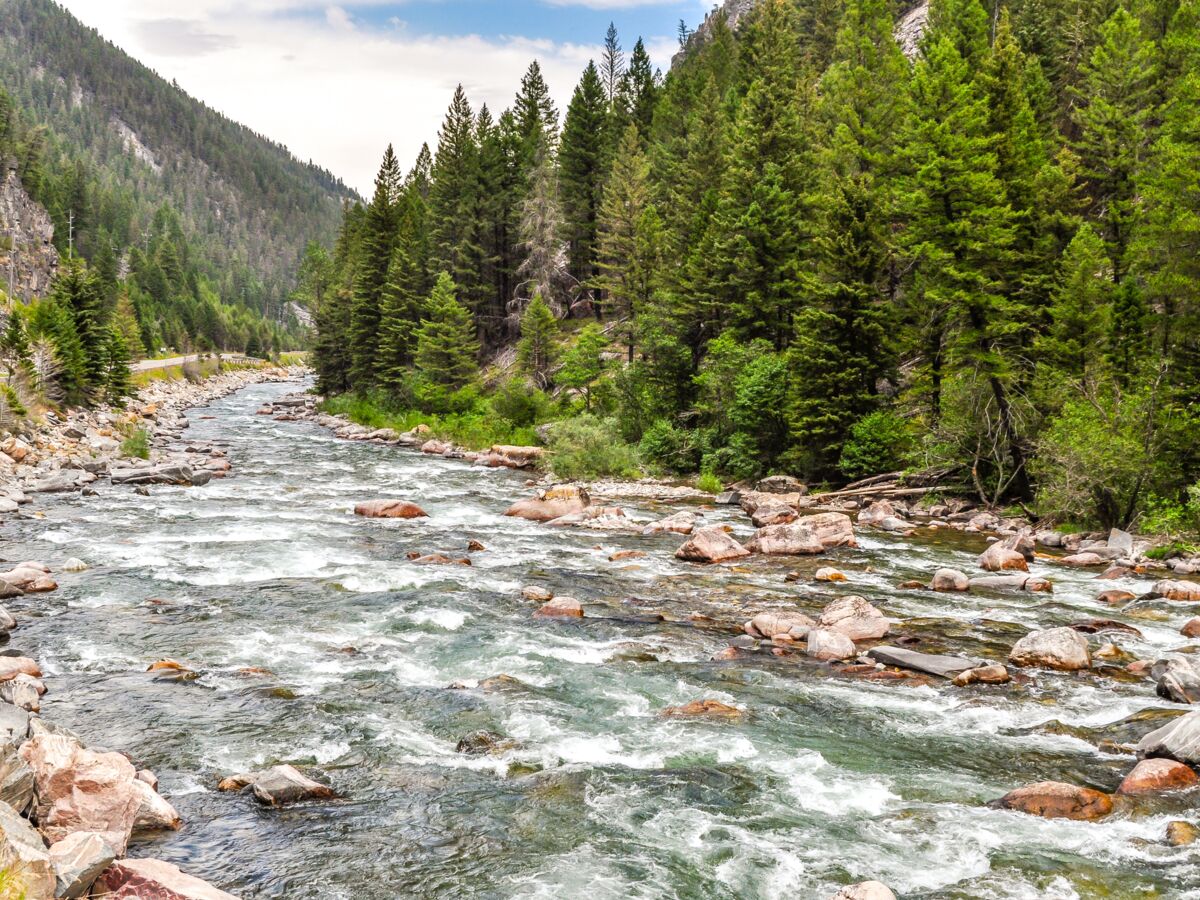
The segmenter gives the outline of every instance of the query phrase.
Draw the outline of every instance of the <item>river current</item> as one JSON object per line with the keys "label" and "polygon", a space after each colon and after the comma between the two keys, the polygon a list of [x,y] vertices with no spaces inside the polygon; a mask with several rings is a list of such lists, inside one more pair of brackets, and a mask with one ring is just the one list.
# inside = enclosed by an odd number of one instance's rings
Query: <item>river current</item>
{"label": "river current", "polygon": [[[709,661],[755,611],[775,604],[816,612],[834,596],[862,593],[900,622],[890,640],[912,638],[915,648],[1001,658],[1026,630],[1099,617],[1121,619],[1142,634],[1092,637],[1093,651],[1107,638],[1141,658],[1179,646],[1187,609],[1158,606],[1115,612],[1094,600],[1101,587],[1147,588],[1149,582],[1096,582],[1093,574],[1036,564],[1055,584],[1054,595],[941,595],[895,588],[946,564],[974,574],[983,539],[956,535],[906,539],[860,528],[860,547],[819,559],[753,558],[744,564],[704,567],[672,558],[682,539],[556,528],[501,516],[510,502],[532,494],[523,473],[478,468],[401,449],[341,441],[312,423],[278,423],[254,410],[298,385],[254,386],[190,414],[189,440],[215,440],[230,453],[234,476],[199,488],[152,488],[149,498],[106,484],[96,497],[38,501],[46,517],[12,520],[0,529],[6,559],[85,560],[88,572],[58,575],[60,590],[9,602],[21,625],[9,645],[39,659],[48,676],[43,714],[97,746],[122,751],[153,771],[186,823],[181,831],[136,842],[129,853],[163,858],[244,898],[825,898],[847,883],[879,878],[903,898],[1200,897],[1200,847],[1167,848],[1162,835],[1171,819],[1196,819],[1194,796],[1125,809],[1098,824],[1046,819],[987,808],[986,802],[1030,781],[1063,780],[1112,791],[1134,760],[1118,748],[1164,721],[1156,711],[1134,726],[1106,727],[1141,711],[1174,708],[1116,667],[1083,674],[1034,673],[1033,682],[965,689],[930,680],[880,681],[842,676],[800,657]],[[270,810],[214,788],[220,777],[288,761],[331,783],[344,799]],[[589,615],[583,620],[539,620],[519,594],[527,584],[581,599]],[[351,515],[354,503],[383,496],[415,500],[431,515],[418,521],[365,520]],[[664,719],[659,710],[705,697],[746,708],[740,722]],[[519,742],[499,757],[456,753],[458,739],[482,728]],[[408,552],[463,554],[472,538],[486,545],[469,566],[414,566]],[[833,564],[847,573],[848,584],[785,583],[783,575]],[[156,680],[145,668],[167,656],[202,673],[194,682]],[[629,514],[645,522],[698,503],[625,502]],[[749,536],[750,521],[736,509],[714,509],[705,516]],[[645,550],[646,559],[608,561],[620,549]]]}

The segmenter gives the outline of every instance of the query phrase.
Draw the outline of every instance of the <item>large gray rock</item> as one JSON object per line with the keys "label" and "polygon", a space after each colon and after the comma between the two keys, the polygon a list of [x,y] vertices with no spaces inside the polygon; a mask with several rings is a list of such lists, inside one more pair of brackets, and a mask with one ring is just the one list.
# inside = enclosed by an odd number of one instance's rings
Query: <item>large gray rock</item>
{"label": "large gray rock", "polygon": [[29,736],[30,722],[30,713],[8,703],[0,703],[0,746],[18,746]]}
{"label": "large gray rock", "polygon": [[51,846],[49,853],[57,881],[56,896],[62,900],[73,900],[84,897],[97,879],[116,860],[116,851],[105,839],[104,834],[93,832],[76,832]]}
{"label": "large gray rock", "polygon": [[1159,696],[1176,702],[1190,704],[1200,702],[1200,661],[1193,657],[1181,654],[1169,654],[1154,662],[1150,673],[1157,683],[1156,691]]}
{"label": "large gray rock", "polygon": [[0,873],[4,877],[0,881],[0,896],[17,900],[51,900],[55,897],[56,881],[47,848],[38,832],[8,804],[0,802]]}
{"label": "large gray rock", "polygon": [[1133,553],[1134,547],[1134,540],[1132,534],[1113,527],[1110,532],[1107,543],[1108,548],[1117,551],[1123,556],[1127,556]]}
{"label": "large gray rock", "polygon": [[95,480],[96,476],[83,470],[73,469],[63,469],[39,479],[26,487],[26,491],[33,493],[51,493],[73,491]]}
{"label": "large gray rock", "polygon": [[839,632],[831,630],[818,628],[810,631],[807,637],[807,655],[821,661],[839,661],[853,658],[857,652],[853,642],[850,638]]}
{"label": "large gray rock", "polygon": [[936,571],[930,585],[931,590],[942,592],[964,592],[970,590],[971,582],[965,574],[957,570],[947,568],[943,568]]}
{"label": "large gray rock", "polygon": [[834,601],[823,609],[819,622],[820,626],[845,635],[853,641],[861,641],[878,639],[886,635],[890,627],[890,622],[879,610],[862,597],[854,596],[847,596]]}
{"label": "large gray rock", "polygon": [[253,795],[261,803],[268,805],[279,805],[313,799],[329,799],[336,796],[332,789],[308,778],[291,765],[280,765],[258,774],[252,786]]}
{"label": "large gray rock", "polygon": [[1172,759],[1193,766],[1200,766],[1200,710],[1175,719],[1164,726],[1147,734],[1140,740],[1135,749],[1139,758],[1161,758]]}
{"label": "large gray rock", "polygon": [[149,484],[190,485],[194,483],[194,474],[192,469],[186,465],[166,464],[155,467],[117,470],[112,473],[111,479],[114,484],[122,484],[145,485]]}
{"label": "large gray rock", "polygon": [[691,536],[676,552],[676,558],[688,561],[712,563],[741,558],[750,555],[750,551],[740,544],[720,527],[712,526],[696,530]]}
{"label": "large gray rock", "polygon": [[1019,640],[1010,651],[1009,661],[1019,666],[1034,666],[1069,671],[1090,668],[1090,660],[1087,637],[1068,627],[1059,627],[1045,630],[1032,632]]}
{"label": "large gray rock", "polygon": [[840,546],[853,547],[857,546],[852,523],[849,517],[841,513],[822,513],[802,517],[791,523],[767,526],[759,529],[745,548],[750,551],[767,554],[790,555],[815,555]]}
{"label": "large gray rock", "polygon": [[899,647],[881,646],[868,651],[867,657],[883,664],[925,673],[949,679],[962,672],[973,669],[980,665],[979,661],[958,657],[923,653]]}

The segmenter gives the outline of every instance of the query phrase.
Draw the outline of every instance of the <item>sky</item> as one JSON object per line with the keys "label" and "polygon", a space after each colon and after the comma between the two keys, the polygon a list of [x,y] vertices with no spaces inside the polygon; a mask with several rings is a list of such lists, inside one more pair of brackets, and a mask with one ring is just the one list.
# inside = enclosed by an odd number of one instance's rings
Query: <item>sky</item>
{"label": "sky", "polygon": [[462,82],[475,109],[486,102],[495,114],[509,106],[530,60],[538,59],[562,115],[586,61],[597,58],[609,21],[616,24],[626,55],[641,35],[654,63],[665,70],[677,46],[677,27],[681,18],[694,28],[713,4],[712,0],[344,0],[338,4],[315,0],[64,0],[64,5],[83,22],[198,99],[330,171],[367,196],[385,146],[391,142],[405,166],[414,159],[423,141],[432,145],[456,84]]}

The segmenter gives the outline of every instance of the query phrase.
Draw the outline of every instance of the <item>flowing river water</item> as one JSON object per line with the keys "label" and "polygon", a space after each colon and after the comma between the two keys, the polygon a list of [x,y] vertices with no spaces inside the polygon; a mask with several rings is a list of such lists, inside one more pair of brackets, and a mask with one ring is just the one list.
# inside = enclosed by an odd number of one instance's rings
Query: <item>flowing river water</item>
{"label": "flowing river water", "polygon": [[[941,595],[895,588],[947,564],[972,572],[983,539],[959,535],[908,539],[860,529],[860,547],[820,559],[753,558],[743,564],[707,567],[674,560],[680,536],[614,535],[503,518],[508,503],[531,493],[524,474],[469,466],[390,447],[345,442],[313,424],[277,422],[254,411],[297,385],[257,385],[191,413],[190,439],[219,441],[235,464],[234,477],[199,488],[99,488],[99,497],[48,500],[44,517],[11,521],[0,532],[6,559],[82,557],[92,569],[60,577],[60,591],[10,602],[21,624],[10,645],[39,659],[48,676],[44,714],[98,746],[125,752],[155,772],[186,823],[183,830],[133,844],[130,854],[160,856],[245,898],[541,897],[824,898],[846,883],[877,877],[903,898],[1200,897],[1200,848],[1164,845],[1166,823],[1195,816],[1195,795],[1124,808],[1100,823],[1049,820],[988,808],[985,803],[1022,784],[1054,778],[1112,791],[1134,759],[1116,748],[1158,725],[1170,705],[1116,667],[1080,674],[1035,673],[1032,683],[963,689],[942,681],[849,678],[801,657],[709,661],[753,612],[775,604],[816,612],[835,595],[862,593],[900,622],[889,640],[920,639],[915,648],[1001,658],[1026,630],[1102,616],[1135,624],[1142,636],[1115,635],[1120,647],[1142,657],[1178,646],[1186,608],[1147,607],[1116,614],[1095,601],[1100,585],[1145,588],[1149,582],[1095,582],[1094,574],[1034,565],[1056,582],[1054,595]],[[289,761],[329,781],[344,799],[270,810],[214,788],[220,776]],[[589,616],[581,620],[536,620],[519,590],[530,583],[581,599]],[[350,514],[355,502],[378,497],[412,498],[431,514],[419,521],[363,520]],[[748,710],[739,722],[664,719],[662,707],[711,697]],[[498,757],[456,753],[459,737],[484,728],[520,742]],[[486,545],[470,566],[413,566],[409,551],[463,553],[470,538]],[[193,682],[155,680],[144,669],[161,656],[182,660],[203,674]],[[784,574],[833,563],[849,575],[849,584],[784,583]],[[632,516],[648,521],[689,505],[623,502]],[[750,523],[737,509],[705,513],[748,536]],[[646,559],[607,561],[619,548],[647,550]],[[1107,726],[1151,709],[1133,725]]]}

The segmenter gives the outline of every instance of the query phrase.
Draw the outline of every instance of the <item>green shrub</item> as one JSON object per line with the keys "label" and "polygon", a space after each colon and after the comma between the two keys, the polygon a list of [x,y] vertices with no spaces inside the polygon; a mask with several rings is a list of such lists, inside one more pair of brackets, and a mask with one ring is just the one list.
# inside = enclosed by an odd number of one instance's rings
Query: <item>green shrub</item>
{"label": "green shrub", "polygon": [[639,443],[639,451],[643,460],[666,471],[676,473],[685,473],[695,471],[701,460],[694,433],[675,426],[666,419],[659,419],[646,430]]}
{"label": "green shrub", "polygon": [[500,386],[490,401],[492,410],[501,418],[506,420],[516,427],[530,427],[550,418],[550,402],[545,393],[518,379],[511,379]]}
{"label": "green shrub", "polygon": [[138,427],[129,431],[121,445],[121,451],[125,456],[148,459],[150,454],[150,436],[146,429]]}
{"label": "green shrub", "polygon": [[730,436],[725,445],[715,448],[704,454],[700,468],[705,471],[722,473],[738,480],[748,479],[761,475],[763,468],[759,446],[752,436],[743,432],[736,432]]}
{"label": "green shrub", "polygon": [[851,480],[902,469],[910,460],[914,444],[914,437],[910,426],[906,420],[888,410],[880,410],[869,414],[855,423],[842,450],[838,466],[843,475]]}
{"label": "green shrub", "polygon": [[13,416],[18,418],[22,418],[29,414],[26,407],[22,402],[17,392],[11,385],[7,383],[0,385],[0,399],[9,413]]}
{"label": "green shrub", "polygon": [[620,436],[617,423],[612,419],[600,419],[587,415],[559,422],[552,432],[549,449],[553,471],[557,477],[568,480],[613,476],[618,477],[636,477],[639,473],[635,448],[624,442]]}
{"label": "green shrub", "polygon": [[1157,560],[1165,560],[1180,556],[1190,555],[1200,550],[1197,546],[1182,541],[1174,541],[1169,543],[1153,547],[1144,554],[1148,559]]}
{"label": "green shrub", "polygon": [[724,489],[724,482],[717,476],[710,472],[704,472],[699,477],[696,485],[697,489],[708,493],[715,494],[721,493]]}

